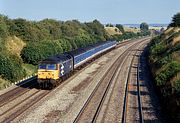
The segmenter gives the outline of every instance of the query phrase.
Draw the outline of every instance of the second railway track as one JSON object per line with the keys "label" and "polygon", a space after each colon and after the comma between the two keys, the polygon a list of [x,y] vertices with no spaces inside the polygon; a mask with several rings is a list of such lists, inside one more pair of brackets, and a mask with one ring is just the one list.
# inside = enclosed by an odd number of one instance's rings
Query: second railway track
{"label": "second railway track", "polygon": [[130,67],[128,71],[129,71],[128,74],[126,81],[126,86],[124,98],[124,104],[123,106],[122,121],[120,122],[124,123],[133,122],[137,122],[144,123],[143,115],[142,111],[141,96],[140,90],[139,77],[139,59],[141,48],[137,48],[139,49],[134,53],[134,58],[133,56],[132,60],[130,64]]}

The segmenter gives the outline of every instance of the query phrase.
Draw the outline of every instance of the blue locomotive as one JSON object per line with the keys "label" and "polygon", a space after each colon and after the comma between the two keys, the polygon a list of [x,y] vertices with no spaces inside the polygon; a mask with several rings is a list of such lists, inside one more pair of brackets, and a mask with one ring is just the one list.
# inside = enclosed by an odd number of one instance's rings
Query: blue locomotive
{"label": "blue locomotive", "polygon": [[38,66],[38,77],[37,79],[39,84],[41,88],[52,88],[58,85],[64,77],[66,77],[76,68],[80,66],[89,60],[100,54],[101,54],[111,49],[116,47],[117,43],[116,41],[105,41],[107,42],[102,42],[89,46],[82,48],[77,49],[73,51],[64,53],[63,54],[59,54],[41,61]]}

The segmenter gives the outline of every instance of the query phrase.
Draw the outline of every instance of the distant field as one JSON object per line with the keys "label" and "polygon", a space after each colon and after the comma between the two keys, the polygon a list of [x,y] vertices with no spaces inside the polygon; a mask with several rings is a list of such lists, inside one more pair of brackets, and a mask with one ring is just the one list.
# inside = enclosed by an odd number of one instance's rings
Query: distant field
{"label": "distant field", "polygon": [[[119,29],[116,27],[105,27],[105,30],[111,35],[118,34],[122,34],[120,30],[119,32]],[[138,28],[128,27],[124,26],[125,33],[126,32],[134,32],[135,33],[140,32],[140,29]]]}
{"label": "distant field", "polygon": [[167,29],[166,28],[168,27],[156,27],[150,26],[149,29],[157,30],[161,30],[161,28]]}
{"label": "distant field", "polygon": [[110,35],[118,34],[122,34],[120,30],[116,27],[105,27],[105,29],[108,33]]}
{"label": "distant field", "polygon": [[140,32],[140,29],[138,28],[130,27],[124,26],[124,30],[127,32],[134,32],[135,33]]}

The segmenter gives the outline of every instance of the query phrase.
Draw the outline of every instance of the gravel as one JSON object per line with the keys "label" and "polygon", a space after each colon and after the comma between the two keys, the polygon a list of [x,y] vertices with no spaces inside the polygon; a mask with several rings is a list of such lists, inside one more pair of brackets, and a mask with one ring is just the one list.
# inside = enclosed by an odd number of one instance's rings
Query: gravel
{"label": "gravel", "polygon": [[143,109],[142,107],[143,111],[144,117],[145,122],[156,122],[158,123],[162,121],[163,123],[164,118],[159,114],[163,114],[161,112],[161,108],[159,104],[160,104],[157,96],[155,93],[155,91],[153,87],[153,82],[151,78],[147,64],[148,64],[145,58],[146,56],[144,55],[147,55],[143,53],[141,57],[141,61],[140,68],[141,72],[140,73],[141,90],[141,94]]}
{"label": "gravel", "polygon": [[[31,107],[25,112],[14,120],[13,122],[18,122],[22,123],[26,122],[33,123],[49,123],[49,122],[53,123],[57,122],[64,123],[64,122],[68,123],[73,122],[79,112],[89,96],[108,69],[118,57],[121,53],[131,45],[136,42],[120,47],[104,55],[98,59],[88,65],[84,68],[77,72],[72,76],[68,79],[63,82],[63,83],[53,90],[45,97],[37,103]],[[123,104],[123,99],[124,85],[125,77],[127,74],[128,69],[128,65],[132,56],[131,56],[123,66],[122,71],[121,69],[120,74],[117,78],[118,82],[113,84],[110,90],[115,90],[108,93],[107,100],[105,100],[104,104],[101,111],[103,115],[98,116],[97,122],[116,122],[121,118],[122,114],[117,114],[115,110],[116,109],[121,112]],[[144,117],[146,122],[160,122],[160,108],[158,100],[152,86],[151,79],[149,79],[149,75],[147,71],[146,62],[142,62],[141,65],[141,90],[143,94],[141,97],[143,105],[143,111]],[[0,91],[0,95],[7,92],[17,87],[14,85],[6,89]],[[17,103],[27,97],[29,92],[34,94],[33,89],[23,96],[23,98],[18,98],[14,101]],[[0,113],[7,109],[12,107],[15,103],[11,102],[3,108],[1,108]],[[132,104],[131,107],[135,107]]]}

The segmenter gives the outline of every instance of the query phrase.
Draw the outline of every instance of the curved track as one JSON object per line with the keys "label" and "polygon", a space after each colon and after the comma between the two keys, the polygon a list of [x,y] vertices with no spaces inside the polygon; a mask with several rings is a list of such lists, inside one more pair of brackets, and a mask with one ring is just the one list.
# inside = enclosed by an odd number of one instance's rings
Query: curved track
{"label": "curved track", "polygon": [[[141,123],[144,123],[143,115],[142,111],[141,96],[140,92],[139,75],[139,54],[141,53],[137,53],[140,51],[137,50],[134,54],[134,56],[130,64],[130,67],[128,71],[129,71],[128,74],[126,81],[126,87],[125,91],[124,102],[122,118],[122,123],[130,122],[129,120],[133,121],[137,121]],[[128,102],[129,103],[136,103],[137,101],[138,105],[137,109],[134,109],[135,112],[138,112],[138,119],[137,117],[131,118],[133,117],[127,118],[128,117],[127,114],[131,115],[132,116],[132,112],[129,111],[130,106],[128,106]],[[130,98],[132,97],[129,96],[131,91],[132,85],[132,84],[136,86],[136,90],[135,88],[137,94],[137,98],[136,99],[138,100],[133,99],[133,102],[132,101],[130,102]],[[133,68],[136,69],[136,80],[135,80],[132,78],[133,74],[132,76],[133,71],[132,70]],[[137,65],[136,63],[136,67],[134,64],[136,58]],[[137,83],[129,83],[133,81]]]}
{"label": "curved track", "polygon": [[[0,122],[9,122],[11,121],[22,114],[24,112],[36,103],[38,102],[49,93],[51,92],[47,90],[39,90],[37,86],[36,79],[36,77],[34,77],[31,79],[25,80],[23,84],[19,85],[13,89],[1,95],[0,96],[1,97],[0,100]],[[119,47],[123,46],[129,43],[130,42],[124,42],[122,43],[121,43],[117,46]]]}
{"label": "curved track", "polygon": [[86,102],[77,116],[74,121],[74,123],[79,122],[95,122],[97,117],[98,117],[100,111],[106,97],[110,87],[113,81],[116,81],[115,77],[116,78],[118,74],[118,69],[120,69],[124,62],[127,58],[129,56],[130,50],[134,49],[134,47],[138,46],[140,42],[143,42],[144,40],[135,44],[130,47],[121,55],[118,58],[113,64],[111,68],[108,71],[102,78],[87,100]]}

